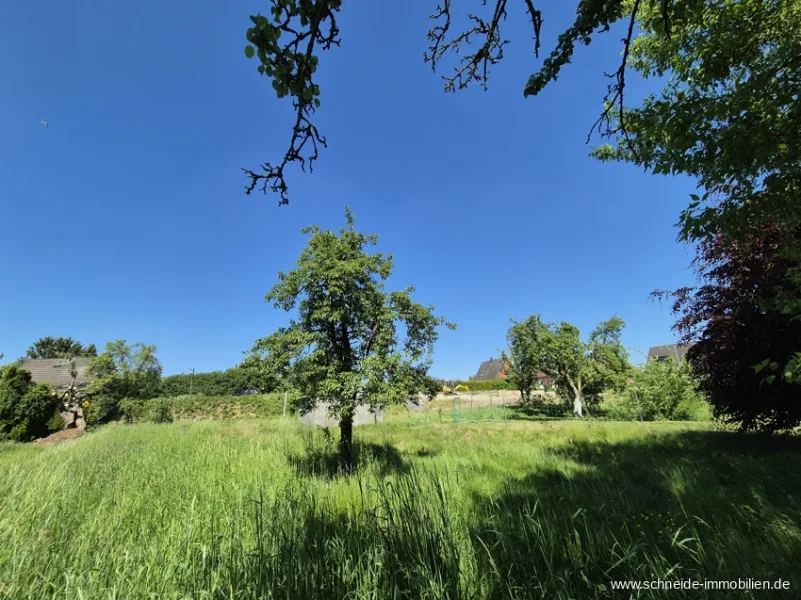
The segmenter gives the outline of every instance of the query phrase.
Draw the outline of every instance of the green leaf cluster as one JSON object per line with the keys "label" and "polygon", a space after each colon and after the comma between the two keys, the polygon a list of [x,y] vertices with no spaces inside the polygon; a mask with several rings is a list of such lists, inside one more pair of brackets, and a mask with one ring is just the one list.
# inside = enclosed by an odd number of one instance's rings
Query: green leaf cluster
{"label": "green leaf cluster", "polygon": [[637,14],[640,35],[632,42],[630,66],[644,77],[667,77],[662,93],[649,95],[641,104],[617,115],[618,125],[625,126],[614,146],[604,146],[595,150],[597,158],[628,160],[658,174],[681,174],[696,178],[703,193],[692,196],[692,201],[680,218],[681,238],[692,242],[721,233],[732,236],[753,221],[798,225],[801,221],[799,186],[801,179],[801,112],[797,109],[801,83],[797,75],[801,68],[801,3],[775,0],[675,0],[670,3],[670,36],[665,35],[662,7],[644,2]]}
{"label": "green leaf cluster", "polygon": [[509,375],[510,383],[520,390],[523,401],[527,403],[531,401],[531,392],[536,388],[541,365],[544,364],[545,357],[547,328],[542,322],[539,315],[533,315],[522,321],[512,320],[512,325],[507,333],[508,351],[503,352],[502,357],[509,365],[510,369]]}
{"label": "green leaf cluster", "polygon": [[[258,72],[271,78],[273,87],[279,99],[291,94],[302,104],[314,103],[315,107],[319,106],[320,87],[312,82],[312,77],[317,69],[319,58],[309,51],[310,45],[299,43],[307,38],[313,41],[315,36],[310,27],[310,23],[319,21],[317,3],[303,0],[287,2],[277,0],[271,10],[272,20],[260,14],[249,17],[254,25],[246,30],[246,38],[249,43],[245,48],[245,54],[247,58],[259,57]],[[295,33],[295,41],[282,45],[280,41],[282,32]],[[296,20],[303,28],[309,27],[305,35],[298,35],[290,25]]]}
{"label": "green leaf cluster", "polygon": [[22,442],[45,436],[52,432],[51,427],[57,426],[57,421],[53,419],[58,413],[60,401],[50,386],[34,383],[29,372],[21,369],[14,364],[0,369],[0,439],[9,439]]}

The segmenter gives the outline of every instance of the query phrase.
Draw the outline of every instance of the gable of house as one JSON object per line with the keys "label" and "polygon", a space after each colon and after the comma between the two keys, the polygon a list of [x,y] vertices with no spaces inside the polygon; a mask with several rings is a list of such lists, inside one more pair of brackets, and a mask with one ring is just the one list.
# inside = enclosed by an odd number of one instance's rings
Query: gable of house
{"label": "gable of house", "polygon": [[668,345],[651,347],[648,352],[648,359],[662,361],[672,358],[678,361],[684,360],[687,350],[694,344],[672,344]]}
{"label": "gable of house", "polygon": [[476,374],[472,379],[475,381],[485,381],[506,378],[506,370],[507,365],[503,359],[492,359],[482,362]]}

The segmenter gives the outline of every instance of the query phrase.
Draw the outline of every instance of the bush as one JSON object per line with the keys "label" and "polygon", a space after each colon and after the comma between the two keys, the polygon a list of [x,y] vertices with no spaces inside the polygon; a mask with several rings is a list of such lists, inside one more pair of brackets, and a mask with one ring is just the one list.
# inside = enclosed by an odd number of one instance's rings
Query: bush
{"label": "bush", "polygon": [[110,396],[100,396],[90,399],[84,409],[84,418],[87,426],[95,426],[115,420],[122,416],[120,408],[122,401]]}
{"label": "bush", "polygon": [[30,373],[15,366],[9,366],[3,369],[0,379],[0,437],[8,437],[16,441],[28,441],[32,439],[47,436],[50,432],[48,423],[61,404],[50,386],[32,382]]}
{"label": "bush", "polygon": [[704,397],[698,390],[698,385],[687,362],[670,359],[665,361],[650,360],[644,367],[635,374],[633,385],[628,389],[628,398],[616,408],[618,414],[634,414],[633,418],[640,418],[644,420],[693,420],[710,414],[707,402]]}
{"label": "bush", "polygon": [[135,399],[126,399],[121,401],[119,407],[120,414],[124,419],[126,423],[130,424],[148,419],[148,416],[147,412],[148,406],[146,401]]}
{"label": "bush", "polygon": [[29,435],[27,427],[25,423],[19,423],[12,428],[8,434],[8,439],[18,442],[25,442],[30,440],[30,435]]}
{"label": "bush", "polygon": [[[787,306],[801,307],[801,289],[793,273],[798,274],[801,268],[797,252],[792,256],[783,251],[787,248],[798,248],[801,243],[801,227],[785,228],[755,224],[740,239],[730,240],[720,236],[701,244],[695,263],[701,284],[698,288],[678,290],[668,296],[674,299],[673,311],[680,318],[674,327],[685,342],[697,341],[685,354],[717,415],[744,430],[782,431],[791,430],[801,424],[801,388],[793,381],[793,369],[783,376],[801,346],[801,320]],[[771,368],[758,372],[756,367],[767,363]]]}
{"label": "bush", "polygon": [[168,400],[163,399],[153,403],[152,416],[152,421],[155,423],[168,423],[173,421],[173,414]]}
{"label": "bush", "polygon": [[66,423],[64,419],[59,412],[55,412],[47,422],[47,428],[50,433],[53,433],[61,430],[65,428]]}
{"label": "bush", "polygon": [[624,395],[617,395],[610,393],[605,393],[601,405],[601,409],[605,417],[615,420],[640,420],[640,413],[637,405],[628,394]]}

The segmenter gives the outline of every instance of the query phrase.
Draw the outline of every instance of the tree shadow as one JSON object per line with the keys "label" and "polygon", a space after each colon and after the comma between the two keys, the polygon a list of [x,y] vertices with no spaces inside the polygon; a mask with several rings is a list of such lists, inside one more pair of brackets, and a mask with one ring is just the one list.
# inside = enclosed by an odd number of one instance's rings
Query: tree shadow
{"label": "tree shadow", "polygon": [[221,531],[211,531],[210,543],[196,550],[193,568],[187,570],[186,588],[205,591],[213,586],[219,592],[212,598],[284,598],[296,600],[343,598],[462,598],[462,568],[458,546],[449,531],[450,519],[442,504],[422,493],[427,487],[413,467],[402,476],[392,480],[359,478],[361,497],[343,505],[331,496],[321,497],[308,481],[298,480],[295,485],[280,490],[274,498],[266,498],[262,492],[249,509],[252,526],[246,535],[241,521],[225,522]]}
{"label": "tree shadow", "polygon": [[[390,442],[377,443],[354,440],[354,473],[369,470],[380,478],[392,474],[408,474],[412,466],[411,461]],[[327,479],[332,479],[352,475],[343,471],[340,466],[338,452],[336,446],[332,441],[327,443],[307,445],[305,451],[301,454],[289,455],[288,461],[298,475]],[[423,458],[435,456],[436,452],[429,449],[422,449],[415,452],[414,456]]]}
{"label": "tree shadow", "polygon": [[515,420],[536,421],[555,419],[564,419],[572,416],[572,412],[571,408],[562,403],[549,403],[534,401],[527,403],[511,405],[507,407],[509,411],[509,419]]}
{"label": "tree shadow", "polygon": [[[622,442],[576,440],[547,450],[555,465],[506,482],[493,498],[474,496],[478,517],[471,533],[487,550],[486,561],[505,576],[488,595],[496,598],[513,589],[521,597],[530,597],[536,589],[541,596],[585,598],[614,597],[610,581],[667,579],[732,580],[751,578],[771,581],[790,580],[790,591],[770,591],[780,597],[796,597],[801,575],[796,566],[801,558],[801,438],[701,431],[675,434],[656,434]],[[709,591],[684,593],[693,598],[742,597],[742,592]],[[646,597],[682,597],[674,591],[664,590]]]}
{"label": "tree shadow", "polygon": [[[616,440],[612,429],[587,439],[565,437],[541,452],[536,470],[504,482],[500,489],[474,491],[468,511],[453,508],[460,482],[444,473],[419,471],[392,445],[357,442],[361,467],[373,462],[377,470],[358,482],[359,493],[343,506],[336,496],[320,497],[308,478],[297,478],[271,500],[259,499],[249,535],[232,530],[217,536],[233,548],[211,544],[198,558],[191,585],[208,589],[212,582],[227,593],[233,589],[242,598],[278,597],[306,599],[350,596],[507,599],[512,598],[762,598],[737,590],[659,590],[638,594],[612,589],[611,581],[733,581],[750,578],[774,582],[780,578],[790,582],[789,590],[769,592],[769,597],[795,598],[800,585],[801,535],[797,524],[801,521],[801,438],[753,436],[722,432],[646,433]],[[320,451],[318,468],[301,467],[302,474],[336,478],[336,454]],[[401,476],[372,480],[381,469]]]}

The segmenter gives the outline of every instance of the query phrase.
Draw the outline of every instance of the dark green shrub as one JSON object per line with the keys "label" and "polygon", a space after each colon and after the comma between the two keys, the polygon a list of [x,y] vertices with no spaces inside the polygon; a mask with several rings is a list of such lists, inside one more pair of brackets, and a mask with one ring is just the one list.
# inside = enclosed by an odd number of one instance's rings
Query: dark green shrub
{"label": "dark green shrub", "polygon": [[53,433],[61,430],[65,428],[66,423],[64,419],[59,412],[55,412],[47,422],[47,428],[50,433]]}
{"label": "dark green shrub", "polygon": [[118,419],[121,415],[120,406],[122,401],[113,397],[105,396],[99,396],[89,400],[88,405],[84,407],[84,418],[87,426],[94,426],[109,422]]}
{"label": "dark green shrub", "polygon": [[155,423],[168,423],[173,421],[173,416],[171,407],[169,401],[165,399],[162,399],[157,401],[153,402],[152,415],[151,419]]}
{"label": "dark green shrub", "polygon": [[19,423],[12,428],[8,434],[8,439],[18,442],[25,442],[30,440],[30,435],[29,435],[27,427],[25,423]]}
{"label": "dark green shrub", "polygon": [[33,383],[29,372],[14,366],[8,366],[2,370],[0,381],[0,437],[8,437],[17,441],[25,441],[50,434],[48,423],[61,404],[50,386]]}
{"label": "dark green shrub", "polygon": [[121,401],[119,407],[120,414],[126,423],[130,424],[147,419],[148,405],[147,401],[136,399],[126,399]]}

